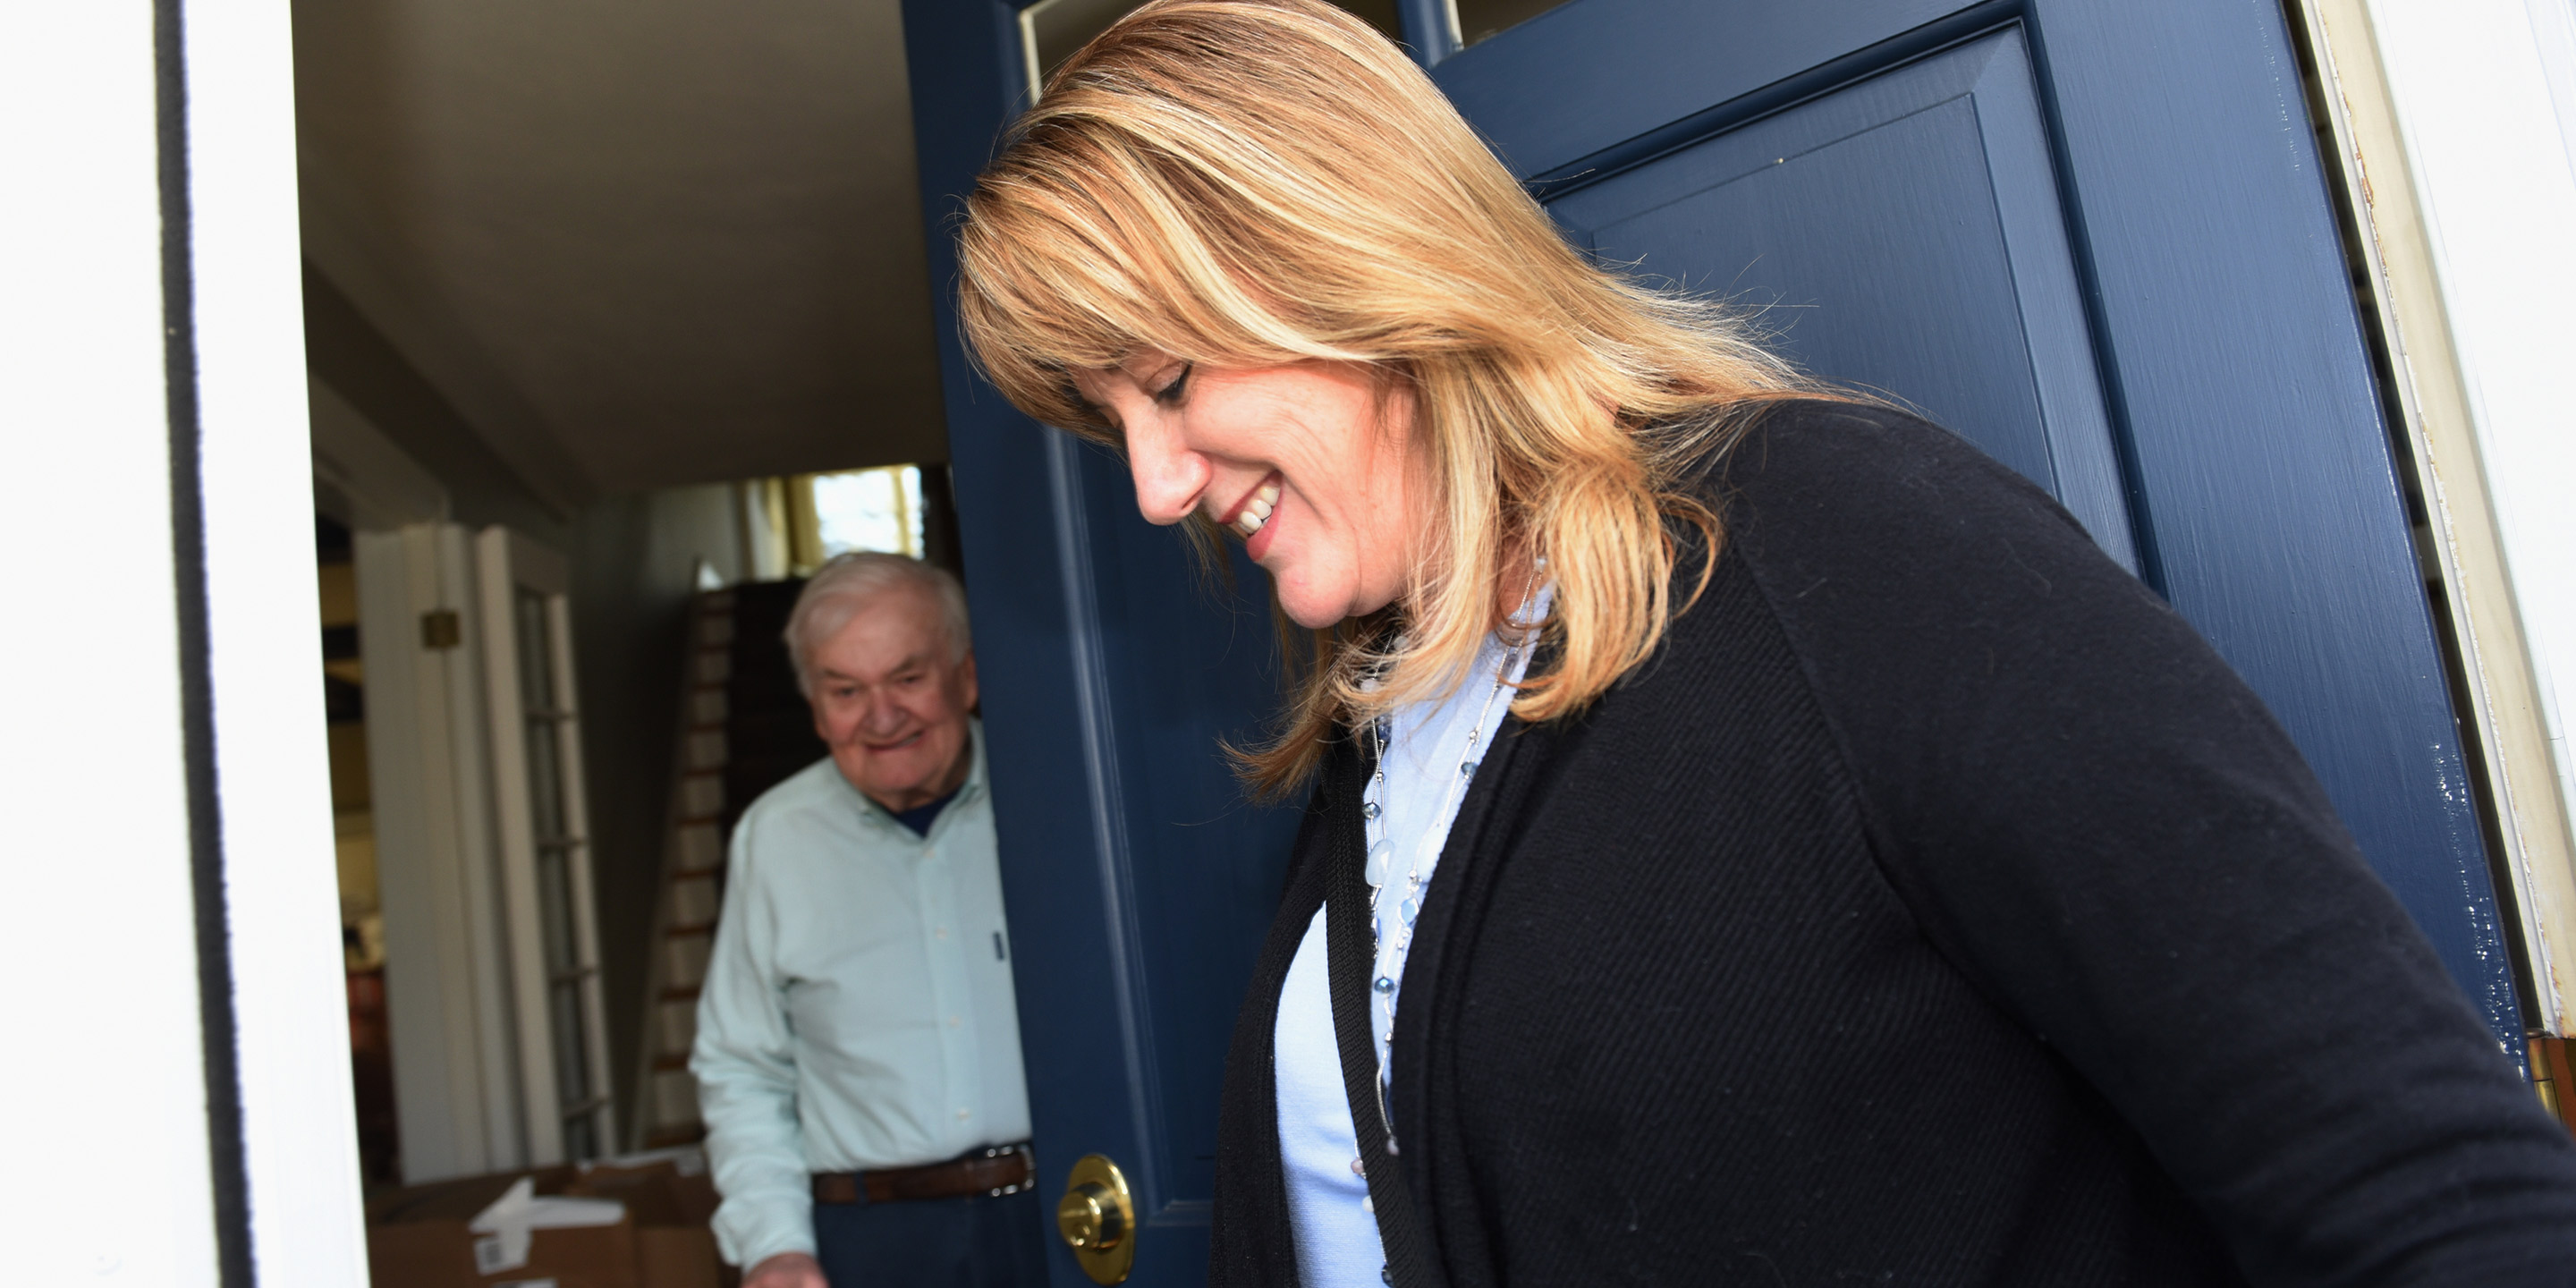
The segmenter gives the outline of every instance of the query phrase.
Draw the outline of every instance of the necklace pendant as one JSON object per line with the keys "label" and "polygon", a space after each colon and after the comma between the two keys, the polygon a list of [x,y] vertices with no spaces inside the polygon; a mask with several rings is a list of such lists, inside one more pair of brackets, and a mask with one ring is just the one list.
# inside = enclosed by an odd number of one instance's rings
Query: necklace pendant
{"label": "necklace pendant", "polygon": [[1408,894],[1399,904],[1398,912],[1405,927],[1410,930],[1418,916],[1420,905],[1418,895]]}
{"label": "necklace pendant", "polygon": [[1372,887],[1381,887],[1387,882],[1387,870],[1391,854],[1391,843],[1382,838],[1368,849],[1364,869],[1364,880]]}

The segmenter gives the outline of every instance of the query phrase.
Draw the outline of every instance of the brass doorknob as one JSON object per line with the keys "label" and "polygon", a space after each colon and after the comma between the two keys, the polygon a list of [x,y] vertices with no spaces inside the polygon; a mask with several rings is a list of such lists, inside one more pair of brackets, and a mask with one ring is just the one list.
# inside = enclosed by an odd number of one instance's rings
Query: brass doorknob
{"label": "brass doorknob", "polygon": [[1132,1199],[1121,1170],[1104,1155],[1086,1155],[1075,1163],[1056,1213],[1060,1236],[1072,1248],[1080,1266],[1095,1283],[1109,1286],[1123,1282],[1132,1270],[1134,1253],[1135,1213]]}

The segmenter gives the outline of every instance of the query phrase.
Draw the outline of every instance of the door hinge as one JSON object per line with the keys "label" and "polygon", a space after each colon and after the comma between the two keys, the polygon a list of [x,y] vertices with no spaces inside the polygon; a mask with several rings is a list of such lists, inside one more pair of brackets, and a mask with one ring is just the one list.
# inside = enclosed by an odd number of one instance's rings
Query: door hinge
{"label": "door hinge", "polygon": [[2571,1076],[2570,1039],[2542,1033],[2529,1035],[2528,1046],[2532,1086],[2543,1106],[2552,1117],[2576,1131],[2576,1122],[2570,1122],[2570,1110],[2576,1110],[2576,1097],[2570,1096],[2571,1084],[2576,1084],[2576,1076]]}
{"label": "door hinge", "polygon": [[424,648],[438,650],[456,648],[461,642],[461,617],[454,609],[437,609],[422,614],[421,621],[422,644]]}

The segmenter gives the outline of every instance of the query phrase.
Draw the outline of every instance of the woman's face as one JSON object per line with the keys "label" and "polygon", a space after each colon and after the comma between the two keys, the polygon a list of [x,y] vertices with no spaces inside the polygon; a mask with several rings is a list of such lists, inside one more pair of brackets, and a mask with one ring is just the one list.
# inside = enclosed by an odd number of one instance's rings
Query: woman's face
{"label": "woman's face", "polygon": [[1218,370],[1146,352],[1119,368],[1082,374],[1077,385],[1122,430],[1142,514],[1154,524],[1175,524],[1197,510],[1245,540],[1250,557],[1272,575],[1282,610],[1302,627],[1322,627],[1384,607],[1406,592],[1418,545],[1411,489],[1422,475],[1412,437],[1413,399],[1401,385],[1382,394],[1374,373],[1356,365],[1312,363],[1256,370]]}

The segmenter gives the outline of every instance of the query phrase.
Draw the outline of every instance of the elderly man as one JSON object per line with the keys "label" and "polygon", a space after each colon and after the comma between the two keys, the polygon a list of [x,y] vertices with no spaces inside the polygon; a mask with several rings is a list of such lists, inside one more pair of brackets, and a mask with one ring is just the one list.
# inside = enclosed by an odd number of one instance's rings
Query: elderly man
{"label": "elderly man", "polygon": [[1019,1285],[1045,1282],[1042,1219],[1024,1142],[1030,1131],[1006,935],[962,587],[947,573],[899,555],[847,554],[828,562],[802,590],[785,637],[829,756],[767,791],[744,814],[731,839],[729,886],[702,995],[691,1067],[698,1080],[714,1177],[723,1198],[714,1227],[727,1258],[748,1268],[743,1288],[855,1288],[865,1285]]}

